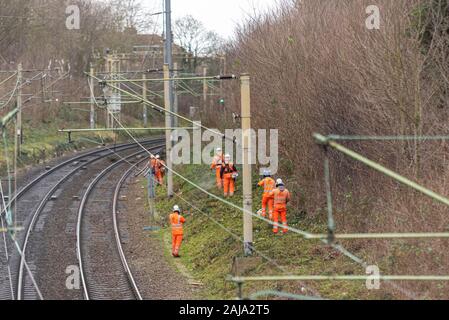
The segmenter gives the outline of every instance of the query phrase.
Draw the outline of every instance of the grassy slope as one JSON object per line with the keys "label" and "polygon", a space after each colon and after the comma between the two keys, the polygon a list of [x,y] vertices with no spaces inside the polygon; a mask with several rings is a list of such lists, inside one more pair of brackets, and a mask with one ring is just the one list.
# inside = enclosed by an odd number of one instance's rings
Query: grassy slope
{"label": "grassy slope", "polygon": [[[242,243],[236,240],[229,232],[242,236],[242,213],[228,207],[222,203],[207,196],[179,178],[175,177],[175,189],[182,197],[201,209],[205,213],[199,213],[178,198],[167,200],[162,188],[158,190],[157,210],[162,215],[170,213],[171,207],[176,203],[189,212],[185,229],[186,236],[182,251],[182,261],[197,279],[206,284],[201,297],[208,299],[234,298],[237,292],[235,285],[226,281],[226,277],[230,274],[233,258],[242,255]],[[282,237],[273,235],[271,229],[265,222],[255,219],[254,228],[255,245],[256,249],[275,261],[280,266],[291,273],[309,275],[332,274],[346,275],[353,274],[364,274],[365,270],[347,258],[328,249],[319,242],[302,239],[299,235],[291,234]],[[306,287],[312,287],[324,298],[347,299],[390,298],[379,291],[367,291],[364,282],[334,282],[307,283]],[[207,166],[190,165],[175,168],[178,172],[205,188],[221,196],[214,186],[214,177]],[[324,223],[309,219],[306,214],[294,208],[290,208],[288,215],[289,225],[312,232],[324,232]],[[245,285],[243,292],[247,295],[260,290],[272,289],[301,294],[301,285],[294,282],[288,283],[262,283]],[[264,258],[261,264],[245,275],[279,275],[285,273]],[[261,190],[257,189],[254,193],[255,197],[255,210],[260,207]],[[231,200],[240,206],[243,200],[240,192]],[[228,231],[211,221],[207,215],[219,221]],[[241,190],[241,179],[237,189]],[[163,232],[170,232],[168,227]]]}
{"label": "grassy slope", "polygon": [[[102,142],[110,143],[114,141],[114,134],[109,132],[93,133],[76,133],[72,134],[73,143],[69,143],[67,135],[57,132],[65,125],[71,127],[67,122],[60,124],[56,121],[51,122],[32,127],[34,128],[25,127],[24,136],[24,143],[22,147],[22,156],[19,160],[19,166],[22,167],[29,165],[36,164],[61,155],[67,152],[84,148],[97,146]],[[14,142],[12,128],[7,133],[8,146],[7,150],[9,155],[10,163],[12,163],[14,152]],[[6,160],[4,145],[2,140],[0,150],[0,172],[5,173]],[[128,136],[122,133],[118,135],[117,141],[125,141],[130,140]],[[87,124],[73,123],[72,127],[87,127]],[[135,126],[139,126],[136,120]],[[137,137],[140,135],[136,133],[135,136]]]}

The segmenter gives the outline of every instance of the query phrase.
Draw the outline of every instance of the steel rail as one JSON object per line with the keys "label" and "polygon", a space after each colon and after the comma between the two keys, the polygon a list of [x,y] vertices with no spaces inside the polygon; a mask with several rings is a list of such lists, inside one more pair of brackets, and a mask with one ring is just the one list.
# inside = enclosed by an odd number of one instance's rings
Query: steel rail
{"label": "steel rail", "polygon": [[118,250],[121,260],[129,281],[135,293],[139,300],[143,300],[143,299],[139,290],[128,263],[121,243],[121,239],[118,225],[117,214],[118,200],[120,192],[127,178],[128,178],[138,165],[146,160],[141,160],[134,166],[127,170],[118,183],[114,194],[113,203],[113,223],[116,242]]}
{"label": "steel rail", "polygon": [[[80,155],[63,162],[59,164],[47,171],[43,173],[25,186],[10,200],[9,200],[7,204],[7,208],[11,207],[15,202],[19,199],[30,189],[35,185],[48,176],[58,170],[68,165],[85,157],[92,156],[107,151],[109,147],[105,147],[100,149],[84,153]],[[115,148],[133,148],[134,145],[136,145],[136,141],[131,143],[125,143],[115,146]],[[160,140],[160,138],[153,138],[155,139],[145,140],[139,143],[152,142],[156,140]],[[0,212],[0,217],[5,212],[5,208]]]}
{"label": "steel rail", "polygon": [[[22,293],[24,270],[24,266],[26,259],[26,251],[28,244],[29,238],[34,227],[35,223],[50,199],[60,186],[64,183],[71,177],[79,171],[82,170],[83,166],[79,166],[71,171],[66,175],[59,180],[47,193],[41,201],[38,207],[33,214],[32,219],[27,228],[26,235],[24,241],[22,245],[22,253],[20,261],[19,274],[17,288],[17,299],[20,300],[22,299],[23,291]],[[115,153],[112,149],[108,153],[103,156],[89,160],[85,165],[87,165],[98,161]],[[119,151],[124,151],[138,146],[135,144],[132,146],[123,148]],[[153,143],[152,141],[147,143]]]}
{"label": "steel rail", "polygon": [[[131,155],[113,164],[102,171],[91,183],[86,190],[80,204],[78,212],[78,218],[76,231],[77,241],[77,254],[82,285],[83,287],[83,293],[86,300],[90,300],[90,297],[87,285],[86,277],[84,268],[83,264],[81,244],[81,227],[83,215],[86,205],[88,199],[91,193],[95,187],[106,174],[110,172],[118,166],[122,164],[126,160],[141,154],[149,151],[146,150],[142,150]],[[157,149],[164,148],[165,144],[161,145],[155,146],[149,149]]]}

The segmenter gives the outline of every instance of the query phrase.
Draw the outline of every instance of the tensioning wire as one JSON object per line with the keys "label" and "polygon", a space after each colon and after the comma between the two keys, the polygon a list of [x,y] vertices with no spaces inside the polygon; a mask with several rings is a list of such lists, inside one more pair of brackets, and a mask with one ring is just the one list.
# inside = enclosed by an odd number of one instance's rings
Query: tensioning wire
{"label": "tensioning wire", "polygon": [[235,139],[233,139],[226,137],[226,135],[222,133],[207,127],[203,125],[198,125],[200,124],[196,123],[188,118],[174,112],[166,109],[152,102],[137,95],[135,95],[124,90],[118,87],[112,85],[107,81],[103,81],[100,79],[87,73],[86,74],[94,78],[101,83],[105,83],[110,87],[119,91],[125,94],[135,98],[141,101],[146,104],[151,106],[163,112],[179,118],[200,127],[205,130],[215,134],[223,138],[223,139],[227,139],[232,140],[235,144]]}
{"label": "tensioning wire", "polygon": [[[245,214],[249,214],[258,219],[266,222],[272,225],[275,225],[272,221],[262,217],[252,212],[250,212],[241,207],[238,206],[209,192],[200,186],[191,181],[175,171],[170,169],[165,165],[164,167],[183,180],[204,193],[217,200],[240,211],[241,211]],[[368,265],[363,260],[357,257],[345,249],[343,246],[339,245],[332,244],[332,247],[354,261],[362,265]],[[153,155],[150,151],[146,150],[138,141],[120,122],[113,114],[113,113],[108,110],[111,115],[117,122],[134,141],[151,156]],[[311,235],[310,233],[288,226],[287,225],[286,229],[292,232],[300,235],[306,239]],[[327,240],[321,240],[324,244],[328,245]],[[405,292],[406,295],[414,297],[415,296]],[[154,103],[146,101],[150,105]],[[157,107],[162,109],[162,107],[155,105]],[[190,122],[190,119],[185,118]],[[98,107],[98,103],[95,101]],[[98,80],[98,78],[94,77]],[[183,118],[185,117],[179,116]],[[208,129],[212,131],[214,130]],[[402,288],[399,289],[403,290]]]}

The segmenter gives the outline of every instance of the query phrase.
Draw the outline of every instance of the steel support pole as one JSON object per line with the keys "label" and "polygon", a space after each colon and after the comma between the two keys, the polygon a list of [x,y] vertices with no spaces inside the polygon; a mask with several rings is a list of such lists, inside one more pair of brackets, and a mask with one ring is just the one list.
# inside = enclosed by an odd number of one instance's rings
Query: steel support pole
{"label": "steel support pole", "polygon": [[[207,81],[205,78],[203,81],[203,102],[204,110],[207,110],[207,102],[208,90]],[[205,67],[203,67],[203,77],[206,77],[207,75],[207,68]]]}
{"label": "steel support pole", "polygon": [[[171,14],[171,0],[165,0],[165,28],[164,69],[164,78],[168,79],[172,78],[171,70],[173,69],[173,57],[172,46],[173,42]],[[166,130],[166,160],[168,169],[167,176],[167,193],[169,198],[173,197],[173,178],[171,153],[172,147],[171,130]],[[169,112],[166,112],[166,127],[168,128],[172,126],[173,122],[173,115],[172,117],[174,98],[173,92],[174,86],[173,81],[164,81],[165,105],[165,109]]]}
{"label": "steel support pole", "polygon": [[[178,103],[178,95],[176,86],[174,86],[174,90],[173,110],[177,115],[179,110]],[[178,77],[178,65],[176,62],[172,65],[174,65],[174,78]],[[179,123],[179,121],[177,117],[173,117],[173,122],[172,126],[174,127],[178,127]]]}
{"label": "steel support pole", "polygon": [[241,106],[243,145],[242,143],[243,166],[243,203],[244,213],[243,217],[244,237],[244,250],[245,256],[251,256],[253,253],[253,227],[252,214],[253,210],[252,201],[252,170],[251,161],[252,157],[251,142],[252,138],[251,121],[250,94],[250,79],[249,75],[245,74],[241,76]]}
{"label": "steel support pole", "polygon": [[[173,180],[171,152],[172,149],[171,130],[167,128],[166,133],[166,164],[168,168],[167,177],[167,194],[169,198],[173,197]],[[170,82],[166,81],[164,84],[165,98],[165,108],[167,111],[171,111],[170,86]],[[165,119],[166,127],[169,128],[171,127],[172,119],[170,112],[166,112]],[[169,69],[169,65],[165,63],[164,68],[164,76],[168,76],[170,71]]]}
{"label": "steel support pole", "polygon": [[[106,72],[109,76],[109,79],[107,80],[112,80],[112,59],[110,54],[108,54],[106,58]],[[106,124],[106,128],[110,128],[110,124],[109,117],[110,119],[109,110],[109,106],[107,106],[105,110],[105,116]],[[107,90],[112,90],[109,88],[107,88]],[[107,98],[106,95],[105,98]]]}
{"label": "steel support pole", "polygon": [[17,83],[18,87],[17,92],[17,108],[18,112],[17,115],[16,134],[18,139],[17,148],[17,156],[20,156],[21,152],[21,147],[23,140],[22,116],[22,108],[23,104],[22,97],[22,88],[23,76],[22,71],[23,73],[23,68],[21,63],[20,62],[18,66],[17,77]]}
{"label": "steel support pole", "polygon": [[95,102],[94,79],[92,76],[96,75],[95,74],[95,71],[93,67],[91,65],[90,72],[91,78],[90,76],[88,80],[89,81],[90,93],[90,127],[91,129],[95,129]]}
{"label": "steel support pole", "polygon": [[[144,103],[142,103],[143,107],[143,126],[146,127],[148,126],[148,108],[146,104]],[[145,80],[143,83],[143,89],[142,96],[144,100],[147,100],[147,83]],[[146,76],[147,75],[143,74],[143,79],[146,80]]]}
{"label": "steel support pole", "polygon": [[165,50],[164,55],[165,59],[164,63],[169,65],[169,67],[170,71],[173,67],[172,56],[173,56],[172,49],[173,38],[172,34],[171,15],[171,0],[165,0]]}

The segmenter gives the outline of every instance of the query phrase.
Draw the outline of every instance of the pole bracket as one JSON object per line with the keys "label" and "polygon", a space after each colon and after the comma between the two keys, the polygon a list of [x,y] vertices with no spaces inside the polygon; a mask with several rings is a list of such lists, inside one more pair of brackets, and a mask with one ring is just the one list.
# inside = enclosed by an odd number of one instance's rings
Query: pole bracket
{"label": "pole bracket", "polygon": [[317,144],[323,145],[327,146],[328,145],[330,140],[329,137],[327,137],[317,133],[316,132],[313,136]]}

